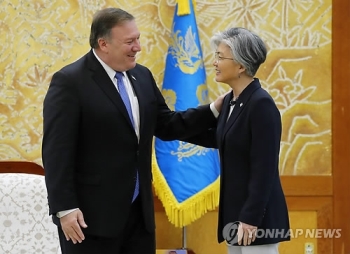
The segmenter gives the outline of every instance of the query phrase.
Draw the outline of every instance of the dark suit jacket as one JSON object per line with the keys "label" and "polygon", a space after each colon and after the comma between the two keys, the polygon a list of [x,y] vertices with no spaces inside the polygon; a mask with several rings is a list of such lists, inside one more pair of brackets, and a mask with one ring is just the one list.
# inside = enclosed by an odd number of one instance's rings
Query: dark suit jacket
{"label": "dark suit jacket", "polygon": [[[219,208],[218,237],[219,242],[224,241],[223,230],[226,224],[240,221],[258,227],[260,236],[264,230],[268,229],[270,236],[257,238],[253,245],[269,244],[289,240],[289,221],[286,203],[280,181],[278,168],[281,133],[281,119],[279,111],[270,95],[262,87],[256,78],[251,84],[246,87],[240,95],[230,117],[227,122],[230,107],[229,103],[232,98],[232,92],[225,97],[221,114],[219,115],[217,129],[207,133],[207,139],[199,144],[219,148],[221,165],[220,202]],[[272,232],[276,232],[275,237],[271,237]]]}
{"label": "dark suit jacket", "polygon": [[164,140],[184,139],[217,124],[216,120],[211,111],[209,105],[203,106],[183,112],[173,112],[169,110],[157,86],[151,73],[146,67],[139,65],[127,72],[128,77],[131,82],[139,102],[140,118],[140,138],[139,142],[119,93],[105,71],[91,51],[74,63],[67,66],[54,74],[44,102],[44,132],[42,148],[42,156],[48,193],[49,208],[55,223],[59,226],[59,221],[55,214],[60,211],[75,208],[81,208],[88,228],[83,230],[87,234],[109,237],[117,237],[121,232],[127,220],[135,184],[136,169],[139,173],[140,189],[144,218],[147,230],[153,232],[155,228],[152,187],[151,159],[153,134]]}

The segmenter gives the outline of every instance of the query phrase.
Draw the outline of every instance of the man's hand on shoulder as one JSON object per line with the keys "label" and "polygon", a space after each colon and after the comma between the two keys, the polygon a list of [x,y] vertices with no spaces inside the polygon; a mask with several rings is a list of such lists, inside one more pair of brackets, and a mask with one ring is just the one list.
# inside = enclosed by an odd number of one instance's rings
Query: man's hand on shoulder
{"label": "man's hand on shoulder", "polygon": [[223,101],[225,96],[231,92],[233,91],[231,90],[229,90],[229,91],[219,96],[218,97],[214,102],[215,109],[219,112],[217,113],[220,113],[222,108]]}

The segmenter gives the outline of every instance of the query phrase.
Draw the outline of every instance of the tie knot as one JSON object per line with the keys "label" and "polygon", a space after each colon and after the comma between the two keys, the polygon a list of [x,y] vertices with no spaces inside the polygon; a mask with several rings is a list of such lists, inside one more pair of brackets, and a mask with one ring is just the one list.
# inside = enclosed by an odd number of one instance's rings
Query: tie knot
{"label": "tie knot", "polygon": [[116,71],[115,78],[118,80],[123,78],[124,76],[125,75],[121,72]]}

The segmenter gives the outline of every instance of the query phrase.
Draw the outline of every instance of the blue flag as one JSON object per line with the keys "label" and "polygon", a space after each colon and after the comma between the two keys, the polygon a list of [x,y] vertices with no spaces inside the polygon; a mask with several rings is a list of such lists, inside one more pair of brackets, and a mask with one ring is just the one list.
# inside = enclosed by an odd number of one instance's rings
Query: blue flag
{"label": "blue flag", "polygon": [[[207,148],[180,141],[168,142],[155,138],[155,157],[153,163],[153,170],[154,188],[157,195],[162,202],[170,222],[179,227],[186,226],[202,216],[209,210],[213,210],[218,206],[219,198],[219,177],[220,173],[218,151],[214,149]],[[193,4],[191,0],[182,0],[177,3],[174,16],[163,82],[162,93],[169,107],[174,110],[182,110],[208,103],[208,91],[200,41],[198,32]]]}

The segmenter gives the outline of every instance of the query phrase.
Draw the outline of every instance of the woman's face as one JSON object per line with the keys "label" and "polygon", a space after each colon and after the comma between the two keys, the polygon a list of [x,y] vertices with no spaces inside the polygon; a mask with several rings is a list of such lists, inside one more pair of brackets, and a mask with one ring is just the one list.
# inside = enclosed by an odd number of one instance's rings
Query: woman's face
{"label": "woman's face", "polygon": [[228,84],[231,86],[239,77],[239,76],[242,71],[242,66],[234,60],[230,49],[225,43],[220,43],[215,53],[215,59],[213,64],[215,67],[216,72],[215,81],[220,82]]}

